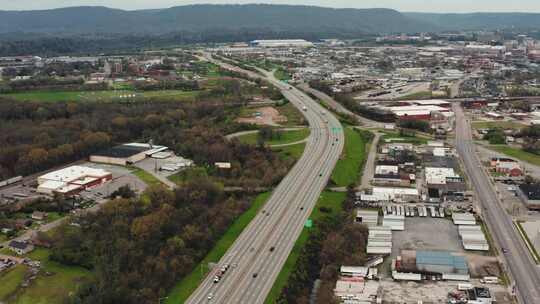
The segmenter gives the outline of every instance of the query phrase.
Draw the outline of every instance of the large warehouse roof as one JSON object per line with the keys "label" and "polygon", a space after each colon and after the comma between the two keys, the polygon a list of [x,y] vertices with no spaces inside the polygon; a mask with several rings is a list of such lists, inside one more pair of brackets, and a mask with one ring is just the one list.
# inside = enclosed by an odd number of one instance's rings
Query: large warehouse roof
{"label": "large warehouse roof", "polygon": [[98,169],[94,168],[79,166],[72,166],[66,168],[48,173],[39,177],[38,180],[45,180],[61,182],[72,182],[76,180],[83,179],[87,177],[94,177],[98,178],[103,177],[110,175],[110,173],[102,169]]}

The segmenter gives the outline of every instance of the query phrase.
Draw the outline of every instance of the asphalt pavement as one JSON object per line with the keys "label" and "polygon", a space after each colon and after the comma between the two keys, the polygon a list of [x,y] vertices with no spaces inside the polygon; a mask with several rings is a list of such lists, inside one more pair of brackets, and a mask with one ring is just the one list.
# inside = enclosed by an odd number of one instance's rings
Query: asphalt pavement
{"label": "asphalt pavement", "polygon": [[[304,153],[289,173],[276,188],[260,212],[243,231],[235,242],[188,300],[187,303],[238,303],[255,304],[264,302],[322,192],[328,181],[344,147],[344,135],[342,127],[338,119],[308,96],[295,88],[276,79],[271,72],[259,71],[265,75],[244,71],[253,77],[265,78],[281,90],[284,96],[304,114],[311,130]],[[217,271],[225,264],[232,265],[218,283],[212,282]],[[210,59],[226,68],[240,71],[239,68]]]}
{"label": "asphalt pavement", "polygon": [[529,252],[514,225],[510,216],[504,210],[493,187],[476,154],[471,132],[470,123],[465,116],[461,107],[455,102],[453,109],[456,115],[456,144],[457,150],[464,164],[466,171],[479,200],[483,217],[487,223],[496,244],[502,253],[500,257],[503,262],[505,270],[509,273],[519,303],[530,304],[540,304],[540,269],[534,262]]}

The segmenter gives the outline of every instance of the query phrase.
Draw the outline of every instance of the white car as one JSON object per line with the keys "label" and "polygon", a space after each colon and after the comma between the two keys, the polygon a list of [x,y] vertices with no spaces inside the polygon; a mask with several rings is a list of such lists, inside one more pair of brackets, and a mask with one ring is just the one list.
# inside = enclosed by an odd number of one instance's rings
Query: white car
{"label": "white car", "polygon": [[209,302],[210,301],[213,299],[213,293],[210,293],[207,298]]}

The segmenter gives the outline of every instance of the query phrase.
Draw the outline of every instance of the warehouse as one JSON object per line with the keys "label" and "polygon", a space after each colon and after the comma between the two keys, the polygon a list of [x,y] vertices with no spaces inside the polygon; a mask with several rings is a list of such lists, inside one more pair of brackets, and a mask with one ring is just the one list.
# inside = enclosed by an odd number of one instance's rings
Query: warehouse
{"label": "warehouse", "polygon": [[314,44],[311,42],[301,39],[285,39],[283,40],[255,40],[250,42],[250,45],[254,47],[276,48],[291,47],[312,47]]}
{"label": "warehouse", "polygon": [[102,169],[98,169],[80,166],[72,166],[43,175],[37,178],[38,184],[37,192],[52,195],[54,194],[73,195],[90,188],[98,186],[108,181],[112,180],[112,173],[109,172]]}
{"label": "warehouse", "polygon": [[390,201],[399,202],[417,202],[419,199],[419,191],[415,188],[401,188],[379,187],[373,187],[372,194],[358,193],[357,192],[357,196],[359,196],[361,201],[370,202],[392,202]]}
{"label": "warehouse", "polygon": [[[433,279],[453,280],[460,281],[466,281],[470,280],[469,268],[465,256],[453,252],[445,251],[425,251],[419,250],[415,251],[407,250],[402,250],[401,253],[393,263],[394,266],[392,270],[397,274],[408,274],[401,279],[406,280]],[[393,272],[394,280],[396,278]]]}
{"label": "warehouse", "polygon": [[157,159],[164,155],[164,151],[168,150],[168,148],[164,146],[159,146],[143,143],[130,143],[128,144],[118,145],[107,150],[99,152],[90,156],[90,161],[92,162],[110,164],[125,166],[133,164],[143,160],[156,154]]}

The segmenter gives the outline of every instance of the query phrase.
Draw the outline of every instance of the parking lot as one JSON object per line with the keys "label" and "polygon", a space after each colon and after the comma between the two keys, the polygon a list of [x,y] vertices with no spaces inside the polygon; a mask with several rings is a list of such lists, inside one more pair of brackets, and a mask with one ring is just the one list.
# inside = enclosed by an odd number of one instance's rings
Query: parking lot
{"label": "parking lot", "polygon": [[405,231],[393,231],[392,236],[393,245],[392,252],[392,258],[398,257],[400,250],[444,250],[456,252],[464,252],[461,242],[459,238],[457,226],[455,226],[451,220],[446,218],[418,217],[405,219]]}
{"label": "parking lot", "polygon": [[[451,292],[457,291],[458,282],[443,282],[445,281],[419,283],[413,282],[398,282],[390,279],[381,280],[381,285],[383,292],[383,303],[388,304],[416,304],[422,302],[423,304],[438,303],[448,303],[448,293]],[[488,285],[483,284],[478,280],[471,280],[471,285],[479,287],[488,287],[494,297],[497,301],[497,303],[508,304],[512,302],[505,286],[492,284]]]}
{"label": "parking lot", "polygon": [[104,169],[112,173],[113,177],[111,181],[97,187],[88,190],[81,193],[81,196],[85,199],[99,201],[104,199],[119,188],[126,185],[129,185],[131,189],[138,193],[142,192],[146,189],[147,185],[134,175],[132,174],[130,169],[124,167],[104,164],[91,163],[89,162],[82,165],[88,167]]}

